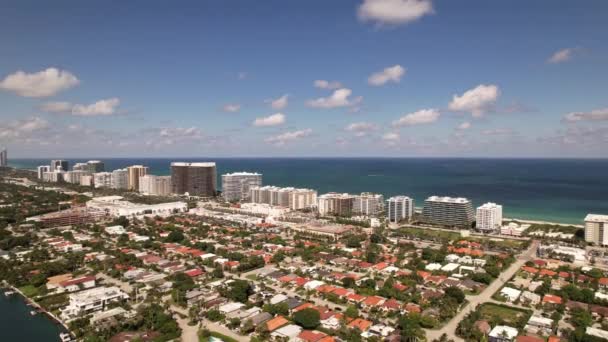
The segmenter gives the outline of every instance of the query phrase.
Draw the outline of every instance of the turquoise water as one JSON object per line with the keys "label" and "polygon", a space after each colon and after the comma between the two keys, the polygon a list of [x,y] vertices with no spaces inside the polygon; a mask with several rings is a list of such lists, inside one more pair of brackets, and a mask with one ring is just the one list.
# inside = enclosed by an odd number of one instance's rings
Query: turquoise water
{"label": "turquoise water", "polygon": [[38,314],[34,316],[30,315],[31,308],[27,306],[22,297],[16,294],[9,297],[4,296],[4,291],[0,291],[0,341],[48,342],[60,341],[59,334],[63,331],[61,326],[56,324],[50,319],[44,315]]}
{"label": "turquoise water", "polygon": [[[402,158],[207,158],[177,159],[101,159],[109,170],[136,164],[148,165],[153,174],[164,175],[169,173],[170,161],[216,161],[219,174],[236,171],[256,171],[262,173],[264,184],[283,186],[310,187],[322,193],[331,191],[357,193],[365,191],[381,193],[387,196],[403,194],[415,198],[417,206],[421,206],[425,198],[432,195],[460,196],[470,198],[476,206],[491,201],[504,205],[505,216],[534,220],[542,220],[580,224],[586,214],[591,212],[608,214],[608,160],[566,159],[494,159]],[[9,161],[12,166],[24,168],[34,168],[38,165],[49,164],[49,159],[15,159]],[[69,159],[71,165],[88,159]]]}

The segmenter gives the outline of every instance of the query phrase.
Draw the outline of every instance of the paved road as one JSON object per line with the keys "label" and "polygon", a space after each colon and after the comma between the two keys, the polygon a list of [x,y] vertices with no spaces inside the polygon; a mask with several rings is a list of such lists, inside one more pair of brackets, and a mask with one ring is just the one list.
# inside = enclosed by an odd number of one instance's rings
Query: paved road
{"label": "paved road", "polygon": [[456,329],[460,321],[480,304],[492,301],[491,296],[497,291],[504,286],[507,281],[514,276],[517,271],[528,261],[533,259],[538,244],[535,240],[528,249],[518,257],[516,261],[480,294],[475,296],[467,296],[468,304],[454,317],[439,330],[433,330],[427,329],[426,332],[427,340],[431,341],[434,339],[438,339],[444,333],[456,342],[460,342],[464,340],[456,336]]}
{"label": "paved road", "polygon": [[[188,325],[188,311],[185,309],[171,304],[170,309],[172,311],[183,315],[187,318],[178,318],[177,321],[179,325],[182,330],[182,334],[181,338],[182,342],[198,342],[198,333],[201,323],[194,326]],[[201,319],[202,326],[209,330],[217,332],[230,337],[240,342],[248,342],[250,339],[246,336],[239,335],[235,333],[226,327],[217,323],[205,319]]]}

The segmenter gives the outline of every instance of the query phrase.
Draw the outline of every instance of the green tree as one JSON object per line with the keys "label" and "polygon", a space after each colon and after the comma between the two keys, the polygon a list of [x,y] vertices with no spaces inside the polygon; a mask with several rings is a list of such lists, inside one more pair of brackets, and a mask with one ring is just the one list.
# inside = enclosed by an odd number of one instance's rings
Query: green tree
{"label": "green tree", "polygon": [[306,329],[314,329],[319,325],[320,321],[320,313],[316,310],[311,308],[307,308],[299,311],[294,314],[294,322],[299,325]]}
{"label": "green tree", "polygon": [[359,311],[357,307],[353,305],[349,305],[345,311],[344,313],[346,317],[355,318],[359,316]]}

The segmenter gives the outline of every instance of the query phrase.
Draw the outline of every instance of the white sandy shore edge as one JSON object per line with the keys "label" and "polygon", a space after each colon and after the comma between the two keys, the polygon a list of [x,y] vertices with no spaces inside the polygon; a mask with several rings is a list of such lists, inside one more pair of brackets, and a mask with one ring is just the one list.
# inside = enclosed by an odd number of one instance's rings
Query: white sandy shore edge
{"label": "white sandy shore edge", "polygon": [[503,221],[516,221],[521,223],[530,224],[544,224],[548,225],[565,226],[563,227],[571,226],[579,228],[584,228],[584,225],[574,224],[563,223],[547,221],[527,220],[523,219],[513,218],[503,218]]}

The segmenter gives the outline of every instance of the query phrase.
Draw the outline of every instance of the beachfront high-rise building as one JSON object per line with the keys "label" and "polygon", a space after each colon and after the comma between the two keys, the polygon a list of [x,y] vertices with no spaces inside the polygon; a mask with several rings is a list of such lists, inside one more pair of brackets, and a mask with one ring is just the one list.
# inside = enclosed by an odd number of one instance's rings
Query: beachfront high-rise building
{"label": "beachfront high-rise building", "polygon": [[65,172],[63,176],[65,182],[73,184],[80,184],[82,175],[86,175],[90,174],[86,171],[76,170],[72,170],[74,171],[69,171]]}
{"label": "beachfront high-rise building", "polygon": [[68,161],[66,160],[51,160],[50,168],[50,172],[61,170],[64,171],[68,171],[69,165]]}
{"label": "beachfront high-rise building", "polygon": [[486,232],[491,232],[499,230],[502,226],[503,214],[503,210],[502,205],[497,205],[499,204],[489,202],[484,204],[476,209],[476,229]]}
{"label": "beachfront high-rise building", "polygon": [[250,186],[250,201],[253,203],[263,203],[275,206],[280,206],[292,209],[293,210],[299,210],[316,207],[317,201],[317,193],[315,190],[289,187],[284,188],[273,186]]}
{"label": "beachfront high-rise building", "polygon": [[474,219],[474,214],[471,201],[465,198],[457,198],[447,197],[431,196],[425,200],[422,215],[424,221],[428,223],[452,227],[470,228]]}
{"label": "beachfront high-rise building", "polygon": [[132,166],[127,167],[128,177],[128,182],[127,186],[128,190],[138,191],[139,189],[139,178],[148,174],[149,168],[145,166],[141,165],[134,165]]}
{"label": "beachfront high-rise building", "polygon": [[139,192],[144,194],[162,196],[166,196],[170,195],[172,191],[171,186],[171,176],[164,176],[146,175],[141,177],[139,181]]}
{"label": "beachfront high-rise building", "polygon": [[339,216],[351,216],[353,212],[353,208],[355,200],[355,196],[347,193],[336,193],[332,192],[318,196],[318,210],[320,215],[327,215],[327,214]]}
{"label": "beachfront high-rise building", "polygon": [[112,171],[112,175],[111,186],[114,189],[128,189],[128,179],[129,181],[128,173],[128,169],[117,169]]}
{"label": "beachfront high-rise building", "polygon": [[42,180],[46,182],[52,182],[56,183],[63,182],[64,180],[64,176],[65,172],[60,170],[56,171],[45,172],[44,171]]}
{"label": "beachfront high-rise building", "polygon": [[89,172],[89,167],[87,163],[82,163],[78,162],[80,163],[75,163],[73,166],[73,170],[76,171],[84,171]]}
{"label": "beachfront high-rise building", "polygon": [[371,216],[378,215],[384,208],[384,199],[383,195],[379,194],[375,194],[367,192],[364,192],[359,195],[355,196],[353,207],[353,213],[362,215]]}
{"label": "beachfront high-rise building", "polygon": [[585,219],[585,242],[592,243],[598,245],[608,245],[608,215],[588,214]]}
{"label": "beachfront high-rise building", "polygon": [[93,173],[104,172],[105,170],[105,166],[103,162],[96,160],[91,160],[92,161],[88,161],[86,164],[88,168],[88,172]]}
{"label": "beachfront high-rise building", "polygon": [[93,173],[93,179],[94,187],[97,188],[111,188],[112,184],[112,173],[108,172],[101,172],[97,173]]}
{"label": "beachfront high-rise building", "polygon": [[8,153],[6,148],[4,148],[0,150],[0,167],[7,167],[8,165]]}
{"label": "beachfront high-rise building", "polygon": [[222,195],[226,201],[248,201],[250,194],[249,188],[253,186],[262,186],[262,174],[246,172],[235,172],[235,173],[222,174]]}
{"label": "beachfront high-rise building", "polygon": [[42,165],[37,167],[37,178],[41,180],[43,179],[43,176],[45,172],[50,172],[50,166],[48,165]]}
{"label": "beachfront high-rise building", "polygon": [[405,196],[395,196],[388,199],[387,204],[387,216],[390,223],[396,223],[412,219],[414,212],[414,201],[412,198]]}
{"label": "beachfront high-rise building", "polygon": [[94,178],[93,175],[87,173],[86,175],[82,175],[80,178],[80,185],[83,186],[90,187],[92,186],[94,182]]}
{"label": "beachfront high-rise building", "polygon": [[216,165],[214,162],[200,162],[196,163],[182,162],[173,162],[171,165],[171,176],[172,192],[181,195],[186,193],[192,196],[212,197],[216,195],[217,182]]}

